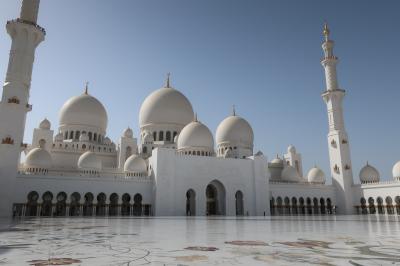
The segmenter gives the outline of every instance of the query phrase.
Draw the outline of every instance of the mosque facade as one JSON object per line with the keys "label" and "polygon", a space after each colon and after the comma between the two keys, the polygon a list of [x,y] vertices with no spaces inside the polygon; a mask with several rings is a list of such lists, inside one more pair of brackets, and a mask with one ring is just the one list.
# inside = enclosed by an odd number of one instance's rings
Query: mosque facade
{"label": "mosque facade", "polygon": [[[45,38],[46,30],[37,24],[39,0],[23,0],[20,18],[7,22],[6,29],[12,40],[9,62],[0,105],[0,216],[194,216],[217,215],[237,216],[364,214],[400,214],[400,162],[393,164],[393,181],[380,181],[379,171],[368,163],[359,172],[360,183],[353,182],[353,170],[351,162],[349,137],[346,132],[342,102],[346,92],[339,87],[336,71],[337,57],[333,54],[334,43],[330,38],[329,26],[324,25],[323,58],[321,62],[325,72],[326,86],[321,96],[327,107],[328,119],[328,130],[327,141],[330,163],[331,184],[326,184],[326,175],[317,165],[305,173],[302,166],[302,156],[292,144],[283,156],[269,160],[261,151],[254,152],[254,135],[251,125],[233,110],[232,114],[221,121],[214,135],[204,123],[198,119],[188,98],[181,92],[171,86],[169,76],[164,86],[150,94],[142,103],[139,114],[140,135],[136,138],[131,128],[127,128],[116,143],[107,136],[108,116],[104,105],[90,93],[87,86],[81,95],[73,96],[61,107],[58,128],[54,129],[46,118],[33,130],[32,143],[28,144],[23,143],[27,112],[32,110],[29,99],[35,50]],[[25,160],[21,160],[21,153],[25,153]]]}

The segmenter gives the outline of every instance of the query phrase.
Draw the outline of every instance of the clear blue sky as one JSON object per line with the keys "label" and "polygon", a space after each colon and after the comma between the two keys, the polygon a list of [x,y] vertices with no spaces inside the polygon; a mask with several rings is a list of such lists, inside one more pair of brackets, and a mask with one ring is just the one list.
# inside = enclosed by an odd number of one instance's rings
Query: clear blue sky
{"label": "clear blue sky", "polygon": [[[39,15],[39,24],[47,30],[46,40],[37,49],[31,92],[32,112],[28,115],[25,139],[29,142],[32,137],[32,131],[45,116],[51,120],[53,129],[58,127],[58,111],[67,99],[82,92],[85,81],[90,81],[90,93],[102,101],[108,111],[109,121],[108,134],[115,142],[127,125],[132,127],[138,136],[138,112],[143,99],[154,90],[162,86],[167,72],[172,72],[172,84],[189,98],[200,119],[214,132],[219,122],[230,113],[232,104],[237,105],[237,113],[251,123],[255,133],[255,151],[260,150],[270,157],[284,153],[289,144],[294,144],[303,157],[305,171],[316,163],[330,175],[327,146],[327,121],[326,108],[320,95],[324,88],[324,74],[320,64],[323,20],[328,20],[333,38],[336,42],[335,53],[341,59],[338,69],[340,87],[348,91],[345,101],[345,118],[351,146],[354,176],[357,180],[359,170],[367,160],[379,170],[384,179],[390,179],[392,165],[400,159],[399,87],[400,63],[399,47],[400,1],[377,1],[289,1],[183,0],[157,1],[151,0],[129,1],[70,0],[66,1],[42,0]],[[10,45],[10,40],[4,28],[0,36],[0,80],[4,81]],[[0,22],[18,17],[20,0],[1,0]]]}

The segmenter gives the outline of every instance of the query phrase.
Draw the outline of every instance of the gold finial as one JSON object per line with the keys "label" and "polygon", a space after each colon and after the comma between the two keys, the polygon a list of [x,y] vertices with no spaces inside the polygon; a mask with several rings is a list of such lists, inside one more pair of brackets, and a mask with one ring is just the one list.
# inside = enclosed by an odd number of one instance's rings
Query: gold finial
{"label": "gold finial", "polygon": [[235,105],[232,105],[232,115],[235,116],[236,116],[236,114]]}
{"label": "gold finial", "polygon": [[195,112],[194,117],[194,122],[198,122],[197,112]]}
{"label": "gold finial", "polygon": [[166,84],[166,88],[170,88],[170,74],[172,74],[168,72],[167,75]]}
{"label": "gold finial", "polygon": [[87,81],[85,84],[85,94],[88,95],[88,86],[89,82]]}
{"label": "gold finial", "polygon": [[329,30],[327,22],[325,21],[323,30],[323,34],[325,38],[325,41],[328,41],[329,39],[330,30]]}

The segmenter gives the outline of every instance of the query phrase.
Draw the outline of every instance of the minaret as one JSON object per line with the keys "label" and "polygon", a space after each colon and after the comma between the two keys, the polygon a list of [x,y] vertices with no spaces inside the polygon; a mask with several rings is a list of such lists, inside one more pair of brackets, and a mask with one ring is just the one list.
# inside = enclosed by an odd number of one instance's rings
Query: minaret
{"label": "minaret", "polygon": [[329,39],[330,30],[325,22],[323,33],[325,39],[322,45],[324,56],[321,63],[325,70],[326,84],[326,91],[322,93],[322,97],[327,106],[329,126],[328,141],[331,173],[336,191],[337,212],[340,214],[353,214],[353,204],[352,191],[353,179],[350,153],[349,142],[344,123],[342,102],[345,95],[345,91],[339,88],[337,77],[336,66],[338,62],[338,58],[333,55],[334,42]]}
{"label": "minaret", "polygon": [[45,30],[37,24],[38,9],[40,0],[23,0],[21,9],[20,18],[6,22],[6,29],[12,40],[8,66],[0,106],[0,199],[0,216],[7,216],[11,215],[14,187],[21,152],[25,147],[23,140],[26,119],[26,115],[32,108],[29,102],[29,95],[35,51],[38,44],[44,40],[45,34]]}

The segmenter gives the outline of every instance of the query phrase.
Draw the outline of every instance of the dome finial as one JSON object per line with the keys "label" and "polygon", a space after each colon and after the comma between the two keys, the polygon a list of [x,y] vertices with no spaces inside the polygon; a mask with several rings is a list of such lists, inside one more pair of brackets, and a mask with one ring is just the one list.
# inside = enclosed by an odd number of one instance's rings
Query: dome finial
{"label": "dome finial", "polygon": [[87,81],[85,84],[85,90],[84,94],[88,95],[88,86],[89,82]]}
{"label": "dome finial", "polygon": [[197,113],[198,112],[195,112],[194,117],[194,122],[198,122]]}
{"label": "dome finial", "polygon": [[323,34],[325,38],[325,41],[328,41],[329,39],[330,30],[329,30],[327,22],[325,20],[323,30]]}
{"label": "dome finial", "polygon": [[165,87],[167,88],[171,88],[170,85],[170,77],[171,73],[169,71],[167,74],[166,84]]}
{"label": "dome finial", "polygon": [[235,116],[236,116],[236,114],[235,105],[232,105],[232,115]]}

